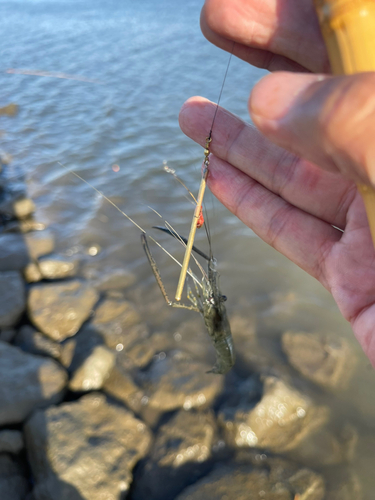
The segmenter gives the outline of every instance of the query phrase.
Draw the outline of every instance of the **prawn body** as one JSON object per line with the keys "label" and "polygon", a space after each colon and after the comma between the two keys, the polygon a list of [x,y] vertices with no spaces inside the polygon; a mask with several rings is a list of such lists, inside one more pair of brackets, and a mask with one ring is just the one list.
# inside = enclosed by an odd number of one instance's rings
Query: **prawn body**
{"label": "prawn body", "polygon": [[206,328],[213,343],[216,353],[217,358],[215,364],[210,372],[218,374],[225,374],[231,369],[234,363],[235,359],[233,341],[229,322],[225,305],[226,297],[220,293],[219,284],[219,277],[216,259],[210,258],[208,265],[208,280],[202,279],[203,289],[202,314]]}

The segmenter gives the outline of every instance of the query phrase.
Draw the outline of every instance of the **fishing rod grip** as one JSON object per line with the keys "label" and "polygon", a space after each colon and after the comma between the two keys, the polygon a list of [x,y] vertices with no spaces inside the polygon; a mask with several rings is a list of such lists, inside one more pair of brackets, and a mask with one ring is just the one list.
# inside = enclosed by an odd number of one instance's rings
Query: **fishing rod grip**
{"label": "fishing rod grip", "polygon": [[[333,74],[338,75],[350,74],[369,71],[375,71],[375,0],[314,0],[315,7],[317,12],[321,30],[327,50]],[[357,184],[358,189],[364,201],[368,220],[374,246],[375,248],[375,191],[373,187],[363,184]]]}

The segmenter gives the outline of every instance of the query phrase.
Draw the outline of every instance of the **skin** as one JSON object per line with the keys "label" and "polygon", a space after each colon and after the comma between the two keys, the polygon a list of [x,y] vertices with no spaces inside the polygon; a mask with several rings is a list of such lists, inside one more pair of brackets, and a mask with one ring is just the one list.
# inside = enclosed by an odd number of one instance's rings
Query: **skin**
{"label": "skin", "polygon": [[[207,0],[201,13],[201,28],[207,39],[219,47],[230,52],[235,41],[234,54],[253,65],[267,69],[272,72],[257,83],[250,94],[248,105],[250,115],[256,127],[249,125],[224,109],[219,110],[215,123],[215,138],[212,142],[208,186],[223,204],[265,241],[318,280],[330,291],[342,314],[349,322],[366,355],[375,367],[375,255],[363,201],[356,188],[356,181],[375,186],[375,72],[336,78],[329,76],[329,63],[311,0]],[[200,97],[193,97],[183,105],[180,115],[180,125],[184,133],[203,146],[215,111],[215,105]]]}

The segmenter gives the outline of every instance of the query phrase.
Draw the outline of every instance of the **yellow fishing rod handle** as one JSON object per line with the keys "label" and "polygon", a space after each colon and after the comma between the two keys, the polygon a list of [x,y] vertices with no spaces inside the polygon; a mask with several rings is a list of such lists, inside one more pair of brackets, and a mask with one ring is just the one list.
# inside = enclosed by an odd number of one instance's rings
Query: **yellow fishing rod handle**
{"label": "yellow fishing rod handle", "polygon": [[[322,33],[326,46],[333,74],[338,75],[350,74],[369,71],[375,71],[375,0],[314,0],[315,7],[317,12]],[[357,187],[363,198],[373,241],[375,248],[375,190],[371,186],[359,184]]]}

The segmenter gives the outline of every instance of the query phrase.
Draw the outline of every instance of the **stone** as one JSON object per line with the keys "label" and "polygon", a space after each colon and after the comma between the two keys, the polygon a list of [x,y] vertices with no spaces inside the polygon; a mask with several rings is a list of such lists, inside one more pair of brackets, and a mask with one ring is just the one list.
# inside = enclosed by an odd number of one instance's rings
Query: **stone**
{"label": "stone", "polygon": [[6,272],[0,272],[0,328],[8,328],[16,325],[24,311],[26,306],[25,287],[21,274],[17,271],[10,271]]}
{"label": "stone", "polygon": [[53,341],[40,332],[28,325],[23,325],[18,332],[14,340],[14,345],[26,352],[33,354],[44,356],[48,356],[57,360],[61,357],[62,348],[60,344]]}
{"label": "stone", "polygon": [[132,480],[132,471],[137,462],[145,456],[151,443],[151,433],[145,424],[139,420],[129,411],[108,401],[103,394],[93,393],[83,397],[77,401],[35,412],[25,424],[25,436],[29,460],[35,480],[33,493],[35,500],[101,500],[105,498],[117,499],[126,497]]}
{"label": "stone", "polygon": [[0,271],[11,271],[16,270],[20,271],[24,269],[31,260],[27,246],[23,235],[9,233],[9,234],[0,234]]}
{"label": "stone", "polygon": [[96,346],[80,367],[74,372],[69,384],[70,391],[87,391],[98,390],[102,388],[106,379],[108,378],[115,363],[115,352],[104,346]]}
{"label": "stone", "polygon": [[17,104],[13,103],[9,103],[8,105],[1,107],[0,108],[0,115],[4,115],[10,117],[15,117],[18,112],[19,107]]}
{"label": "stone", "polygon": [[43,278],[52,280],[73,277],[77,274],[78,264],[78,260],[69,260],[60,256],[52,256],[44,257],[40,258],[38,262],[40,271]]}
{"label": "stone", "polygon": [[8,233],[11,232],[22,233],[26,233],[32,231],[41,231],[46,228],[45,224],[40,222],[35,221],[31,218],[21,220],[13,220],[8,222],[4,228],[4,232]]}
{"label": "stone", "polygon": [[136,276],[132,273],[123,269],[118,269],[112,270],[108,273],[104,272],[104,276],[100,278],[95,282],[95,286],[99,291],[104,292],[112,290],[124,289],[129,287],[134,284],[137,280]]}
{"label": "stone", "polygon": [[142,469],[135,478],[132,494],[132,500],[142,500],[149,498],[156,500],[163,500],[167,498],[174,498],[184,487],[202,477],[209,469],[212,464],[212,448],[216,440],[217,430],[213,414],[209,413],[203,413],[189,412],[182,410],[159,429],[153,448]]}
{"label": "stone", "polygon": [[21,432],[17,430],[4,429],[0,431],[0,453],[4,453],[18,454],[24,447],[24,443],[23,436]]}
{"label": "stone", "polygon": [[31,262],[25,267],[24,272],[24,277],[27,283],[32,283],[42,281],[43,277],[38,264],[35,262]]}
{"label": "stone", "polygon": [[285,332],[282,337],[282,347],[291,365],[300,373],[305,377],[315,383],[327,389],[345,389],[350,379],[353,374],[357,359],[348,342],[338,336],[314,333],[296,332]]}
{"label": "stone", "polygon": [[257,404],[251,398],[247,402],[242,400],[238,405],[233,406],[224,404],[219,415],[219,420],[225,433],[227,441],[232,445],[238,447],[250,447],[270,450],[276,453],[283,453],[294,449],[311,433],[322,426],[328,421],[329,413],[328,408],[315,406],[311,399],[301,393],[283,381],[275,377],[266,377],[264,381],[263,396]]}
{"label": "stone", "polygon": [[61,341],[76,334],[82,325],[89,317],[99,297],[97,292],[89,286],[78,280],[71,281],[57,284],[40,284],[33,286],[30,290],[28,301],[28,308],[30,319],[38,329],[51,338],[56,341]]}
{"label": "stone", "polygon": [[105,342],[108,347],[113,349],[117,348],[125,348],[136,341],[148,336],[148,331],[146,326],[141,323],[141,317],[133,305],[129,302],[122,299],[107,299],[97,306],[91,325],[102,335]]}
{"label": "stone", "polygon": [[31,232],[26,233],[23,235],[29,254],[30,258],[36,260],[40,257],[46,255],[50,253],[54,250],[55,245],[54,236],[50,231],[46,230],[45,231]]}
{"label": "stone", "polygon": [[11,328],[7,328],[5,329],[1,329],[0,332],[0,341],[11,343],[14,338],[15,337],[17,332],[15,329]]}
{"label": "stone", "polygon": [[64,369],[54,361],[43,357],[25,353],[19,349],[4,342],[0,342],[0,425],[21,423],[34,409],[58,403],[62,400],[67,380],[67,375]]}
{"label": "stone", "polygon": [[222,500],[226,499],[247,500],[258,500],[262,498],[269,500],[325,500],[325,486],[323,477],[307,469],[301,469],[291,475],[287,473],[274,472],[274,470],[254,468],[250,465],[228,466],[219,465],[209,474],[185,490],[175,500]]}
{"label": "stone", "polygon": [[24,500],[29,490],[26,468],[25,468],[20,460],[5,453],[0,453],[0,490],[1,500]]}
{"label": "stone", "polygon": [[25,219],[29,217],[34,213],[35,209],[35,205],[33,201],[29,198],[25,197],[22,193],[16,193],[8,199],[0,203],[0,214],[8,218]]}

